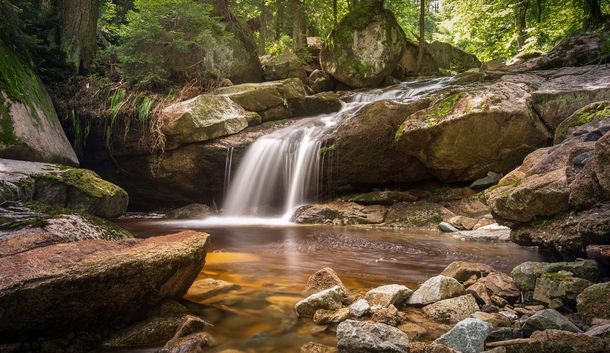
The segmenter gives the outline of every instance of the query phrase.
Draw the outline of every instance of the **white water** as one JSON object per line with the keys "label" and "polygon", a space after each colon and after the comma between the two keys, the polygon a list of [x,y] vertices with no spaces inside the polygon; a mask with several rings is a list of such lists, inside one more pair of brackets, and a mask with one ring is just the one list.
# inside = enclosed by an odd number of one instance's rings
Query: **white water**
{"label": "white water", "polygon": [[328,133],[367,104],[384,99],[399,101],[411,100],[444,87],[452,79],[442,78],[401,84],[384,89],[378,89],[356,94],[336,113],[302,119],[289,127],[278,130],[255,141],[248,149],[232,179],[231,175],[232,147],[228,152],[225,174],[225,183],[230,184],[226,197],[223,216],[207,218],[202,222],[208,225],[289,225],[293,212],[300,206],[315,199],[320,188],[321,176],[320,149]]}

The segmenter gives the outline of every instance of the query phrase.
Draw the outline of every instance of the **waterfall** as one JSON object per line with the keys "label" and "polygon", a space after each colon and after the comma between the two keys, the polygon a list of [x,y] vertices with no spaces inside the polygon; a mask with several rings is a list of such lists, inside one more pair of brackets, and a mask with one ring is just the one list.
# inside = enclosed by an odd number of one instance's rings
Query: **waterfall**
{"label": "waterfall", "polygon": [[[258,139],[249,147],[241,161],[233,178],[231,174],[233,154],[232,146],[228,148],[225,170],[225,183],[228,187],[224,204],[224,215],[216,220],[224,218],[229,223],[235,224],[246,218],[269,219],[284,222],[288,222],[296,208],[305,203],[314,201],[321,189],[332,189],[332,178],[336,178],[336,172],[333,168],[334,151],[328,151],[321,157],[320,150],[328,133],[341,124],[345,117],[353,115],[364,106],[372,102],[385,99],[404,101],[412,99],[445,86],[450,79],[443,78],[399,84],[388,88],[372,90],[356,94],[349,98],[340,111],[336,113],[301,119],[291,126],[275,131]],[[329,178],[325,184],[324,178]]]}

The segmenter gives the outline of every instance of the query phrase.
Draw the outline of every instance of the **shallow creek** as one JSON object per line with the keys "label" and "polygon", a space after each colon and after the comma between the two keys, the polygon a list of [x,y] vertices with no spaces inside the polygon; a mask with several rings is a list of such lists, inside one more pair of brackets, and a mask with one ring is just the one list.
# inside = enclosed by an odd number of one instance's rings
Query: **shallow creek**
{"label": "shallow creek", "polygon": [[170,233],[187,229],[203,230],[211,234],[211,244],[204,269],[197,280],[210,277],[236,283],[240,288],[205,300],[198,300],[196,291],[192,290],[185,297],[191,311],[213,325],[208,330],[218,342],[213,352],[219,352],[228,349],[237,349],[247,352],[298,352],[300,346],[310,341],[336,345],[335,332],[316,333],[318,329],[310,319],[297,320],[294,314],[294,304],[303,298],[302,291],[309,275],[327,265],[335,270],[352,293],[363,293],[371,287],[383,284],[397,283],[416,288],[418,284],[439,273],[452,261],[461,260],[486,263],[501,271],[509,272],[516,265],[525,261],[542,259],[534,248],[521,247],[511,243],[472,242],[455,240],[451,236],[434,233],[379,230],[354,227],[295,226],[266,226],[216,227],[190,222],[130,219],[119,222],[139,237],[145,237]]}

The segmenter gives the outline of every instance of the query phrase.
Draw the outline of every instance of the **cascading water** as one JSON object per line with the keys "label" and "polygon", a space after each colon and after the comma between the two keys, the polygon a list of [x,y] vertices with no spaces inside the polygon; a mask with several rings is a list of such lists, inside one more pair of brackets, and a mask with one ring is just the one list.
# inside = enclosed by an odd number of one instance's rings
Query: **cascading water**
{"label": "cascading water", "polygon": [[230,185],[225,199],[223,216],[209,219],[210,223],[240,224],[251,223],[288,223],[295,209],[317,195],[320,185],[321,169],[320,152],[324,139],[330,131],[338,126],[348,117],[354,114],[364,106],[373,102],[386,99],[401,101],[411,100],[444,87],[452,79],[443,78],[399,84],[385,89],[377,89],[353,95],[338,113],[302,119],[292,125],[260,138],[249,147],[232,179],[231,175],[232,149],[228,151],[224,182]]}

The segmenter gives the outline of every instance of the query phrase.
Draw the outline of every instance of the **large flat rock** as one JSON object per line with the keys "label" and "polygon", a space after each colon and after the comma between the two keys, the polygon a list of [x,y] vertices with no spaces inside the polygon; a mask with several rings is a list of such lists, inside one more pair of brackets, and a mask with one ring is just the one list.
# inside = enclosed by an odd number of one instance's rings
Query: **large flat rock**
{"label": "large flat rock", "polygon": [[185,230],[181,233],[145,239],[133,239],[113,241],[97,240],[88,240],[42,247],[0,258],[0,336],[20,335],[30,332],[66,332],[94,327],[111,325],[138,317],[152,307],[169,298],[178,298],[184,295],[203,267],[208,245],[208,234]]}

